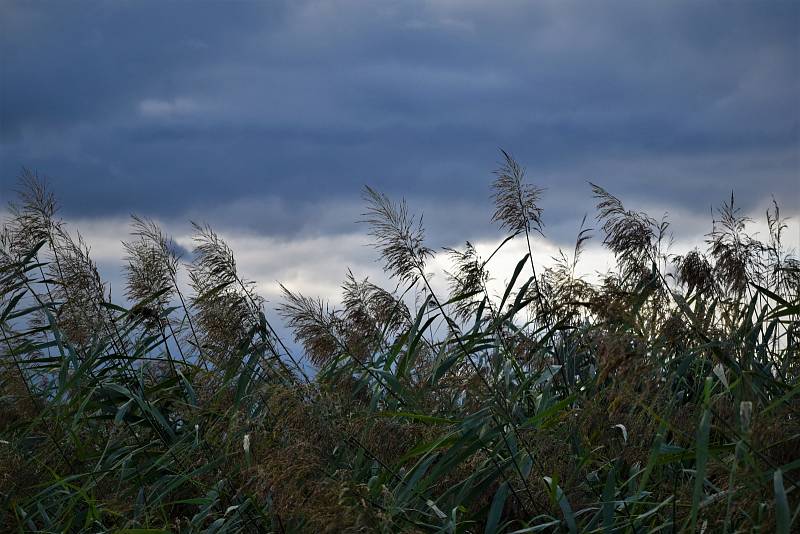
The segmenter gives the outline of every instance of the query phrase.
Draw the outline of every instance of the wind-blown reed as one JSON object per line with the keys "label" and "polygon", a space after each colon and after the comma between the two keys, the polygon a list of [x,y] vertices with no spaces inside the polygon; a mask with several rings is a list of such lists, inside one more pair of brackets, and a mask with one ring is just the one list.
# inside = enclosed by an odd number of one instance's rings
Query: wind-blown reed
{"label": "wind-blown reed", "polygon": [[[26,171],[0,235],[0,519],[2,530],[22,532],[557,532],[792,531],[800,522],[800,350],[800,263],[782,241],[786,223],[775,203],[766,214],[768,234],[762,241],[750,234],[733,196],[719,208],[705,242],[683,255],[671,253],[669,222],[626,207],[621,199],[593,183],[600,239],[618,263],[595,284],[577,276],[581,253],[593,235],[584,218],[573,248],[537,274],[531,233],[544,233],[543,189],[527,182],[523,168],[506,151],[491,188],[494,219],[507,234],[499,246],[524,237],[528,252],[509,273],[499,273],[471,244],[442,250],[451,259],[447,295],[434,292],[427,264],[436,251],[426,241],[421,215],[367,187],[365,225],[395,289],[387,289],[345,272],[340,305],[287,289],[276,310],[315,369],[314,377],[271,326],[277,318],[238,270],[234,252],[210,226],[195,224],[195,248],[186,260],[156,222],[134,216],[125,245],[126,306],[111,302],[86,245],[59,219],[56,201],[36,175]],[[490,275],[509,280],[501,295],[488,291]],[[178,282],[185,270],[188,288]]]}

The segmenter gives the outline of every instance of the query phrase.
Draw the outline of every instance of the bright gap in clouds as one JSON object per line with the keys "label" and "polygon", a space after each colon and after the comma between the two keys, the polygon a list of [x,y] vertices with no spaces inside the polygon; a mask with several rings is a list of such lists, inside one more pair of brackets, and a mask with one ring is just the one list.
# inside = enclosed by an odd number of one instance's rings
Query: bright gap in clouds
{"label": "bright gap in clouds", "polygon": [[[335,306],[341,298],[341,286],[349,268],[358,279],[364,277],[386,289],[393,289],[397,285],[384,272],[364,226],[357,226],[353,231],[318,235],[303,235],[287,238],[229,229],[215,229],[234,251],[240,275],[256,283],[257,291],[268,300],[268,312],[282,299],[281,284],[306,296],[323,298]],[[130,229],[128,220],[121,218],[97,219],[70,219],[68,229],[72,232],[79,231],[91,249],[92,257],[98,265],[105,280],[110,284],[114,301],[124,300],[124,283],[122,277],[125,255],[121,240],[127,239]],[[712,230],[712,215],[703,217],[674,210],[667,216],[674,239],[669,251],[674,254],[683,254],[694,248],[705,249],[705,235]],[[428,264],[433,288],[441,295],[447,294],[446,272],[452,269],[451,260],[441,247],[462,248],[466,240],[472,242],[482,259],[488,258],[504,238],[498,229],[497,237],[472,239],[467,235],[461,242],[427,243],[438,251]],[[588,216],[585,225],[593,230],[577,264],[576,275],[593,282],[599,281],[599,276],[615,268],[613,256],[602,245],[602,236],[594,219]],[[517,263],[529,251],[523,235],[506,243],[488,264],[491,278],[488,286],[491,293],[501,295]],[[541,274],[544,268],[553,265],[560,248],[571,259],[575,241],[557,242],[535,234],[531,242],[537,272]],[[193,245],[190,224],[162,223],[163,228],[183,250],[192,251]],[[796,254],[800,244],[800,213],[789,214],[788,227],[784,234],[784,247]],[[763,240],[768,238],[765,216],[766,202],[762,208],[747,214],[754,221],[747,225],[747,232]],[[658,219],[663,211],[650,207],[644,210]],[[526,269],[521,277],[520,284],[530,275]],[[574,228],[576,237],[579,228],[578,220]],[[190,253],[183,260],[190,261]]]}
{"label": "bright gap in clouds", "polygon": [[[357,279],[368,277],[370,281],[388,290],[396,289],[397,284],[384,273],[365,226],[356,226],[353,231],[316,235],[302,234],[291,238],[279,237],[234,229],[214,228],[234,251],[240,276],[255,283],[258,293],[267,300],[265,312],[281,337],[296,356],[302,353],[302,348],[293,342],[293,335],[278,317],[275,309],[282,298],[281,284],[308,297],[321,298],[334,307],[340,304],[342,285],[349,268]],[[129,238],[130,227],[128,218],[103,218],[69,219],[67,228],[73,235],[78,231],[87,244],[104,280],[110,288],[113,302],[125,304],[123,269],[125,262],[125,251],[121,241]],[[669,253],[683,254],[696,247],[705,250],[705,235],[712,230],[712,215],[703,217],[678,210],[667,215],[674,238]],[[593,229],[592,238],[585,246],[576,267],[576,275],[590,282],[598,282],[602,274],[616,269],[613,255],[602,246],[602,236],[593,217],[587,217],[585,225]],[[517,264],[529,250],[523,235],[506,243],[494,256],[488,266],[490,279],[487,285],[490,293],[499,298],[503,293]],[[444,247],[462,249],[462,242],[427,243],[438,251],[427,264],[431,285],[438,296],[446,296],[448,287],[446,273],[454,268]],[[535,234],[530,242],[538,275],[553,264],[561,249],[571,260],[575,241],[557,242]],[[190,262],[193,243],[190,224],[157,221],[181,249],[188,252],[182,260]],[[800,246],[800,213],[791,213],[784,236],[784,247],[795,254]],[[499,229],[495,238],[463,236],[475,246],[482,260],[489,258],[504,238]],[[760,209],[747,214],[753,221],[745,231],[765,241],[768,236],[764,213],[768,206],[765,201]],[[187,270],[181,269],[178,281],[189,295]],[[527,264],[517,282],[515,290],[530,277]],[[652,206],[644,210],[658,219],[664,211]],[[580,221],[576,221],[574,233],[577,237]],[[407,296],[408,303],[413,305],[413,296]],[[436,228],[428,228],[435,236]]]}

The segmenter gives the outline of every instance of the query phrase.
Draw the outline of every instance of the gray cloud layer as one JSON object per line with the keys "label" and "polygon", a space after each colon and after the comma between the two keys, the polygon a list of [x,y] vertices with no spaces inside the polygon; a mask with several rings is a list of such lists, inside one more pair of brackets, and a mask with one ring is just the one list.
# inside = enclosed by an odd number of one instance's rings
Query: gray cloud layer
{"label": "gray cloud layer", "polygon": [[215,224],[282,236],[306,232],[337,232],[352,223],[361,186],[367,183],[425,206],[426,218],[444,222],[440,237],[448,240],[488,231],[488,184],[501,146],[510,150],[528,167],[532,179],[548,189],[543,206],[551,234],[567,239],[591,203],[587,180],[598,182],[632,202],[702,213],[735,190],[746,210],[773,193],[789,211],[800,211],[800,104],[800,5],[796,2],[660,3],[487,2],[457,1],[376,2],[366,0],[319,2],[5,2],[0,5],[0,195],[9,195],[21,165],[49,175],[68,212],[85,217],[139,212],[163,218],[197,216]]}

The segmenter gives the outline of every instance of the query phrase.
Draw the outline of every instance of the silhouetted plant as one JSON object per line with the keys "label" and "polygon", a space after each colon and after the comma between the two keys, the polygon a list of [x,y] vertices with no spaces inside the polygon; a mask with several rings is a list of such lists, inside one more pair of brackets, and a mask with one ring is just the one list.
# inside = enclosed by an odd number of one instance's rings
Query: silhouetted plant
{"label": "silhouetted plant", "polygon": [[453,272],[447,272],[451,300],[456,300],[454,315],[459,319],[464,320],[473,315],[480,303],[483,294],[486,290],[486,284],[489,279],[489,274],[475,248],[470,242],[466,243],[463,251],[449,248],[444,248],[454,266]]}
{"label": "silhouetted plant", "polygon": [[541,233],[542,225],[541,216],[543,211],[539,206],[543,190],[531,184],[525,183],[525,171],[513,158],[508,152],[501,151],[505,161],[500,168],[495,172],[496,178],[492,185],[495,210],[491,220],[500,222],[502,228],[506,229],[513,234],[534,231]]}
{"label": "silhouetted plant", "polygon": [[[486,259],[468,241],[463,249],[443,249],[450,262],[447,301],[434,292],[422,221],[405,206],[367,187],[365,219],[386,272],[399,284],[391,291],[347,271],[339,304],[285,289],[278,310],[316,370],[311,380],[277,335],[254,284],[241,278],[232,248],[208,226],[196,225],[192,262],[184,266],[173,242],[153,221],[134,217],[124,270],[129,307],[111,303],[85,243],[58,218],[56,201],[34,173],[24,172],[19,202],[13,205],[0,233],[0,523],[7,531],[354,532],[604,532],[793,530],[798,516],[800,425],[798,418],[800,263],[783,242],[786,224],[775,203],[768,212],[765,242],[748,233],[748,222],[732,199],[721,207],[703,248],[672,255],[667,222],[626,208],[618,197],[593,184],[604,245],[618,264],[595,283],[578,275],[578,263],[591,235],[583,220],[572,253],[561,251],[537,277],[530,253],[508,273],[496,273],[490,262],[498,251],[520,233],[541,232],[541,190],[524,182],[523,168],[506,152],[494,183],[495,219],[508,234]],[[487,289],[491,274],[508,281],[497,296]],[[185,300],[179,279],[186,268],[193,295]]]}
{"label": "silhouetted plant", "polygon": [[194,239],[195,243],[193,263],[189,267],[189,278],[194,294],[191,300],[195,322],[201,335],[200,340],[204,354],[216,364],[222,364],[249,335],[250,330],[258,324],[258,314],[263,300],[255,293],[253,284],[245,281],[238,275],[234,253],[225,242],[210,226],[193,223],[195,231]]}
{"label": "silhouetted plant", "polygon": [[367,211],[364,215],[364,220],[369,226],[370,235],[375,239],[375,245],[383,259],[386,272],[404,282],[416,279],[420,271],[424,269],[426,260],[434,252],[424,245],[424,231],[421,218],[417,219],[408,212],[407,204],[404,200],[395,205],[386,195],[380,193],[367,186],[364,191],[364,199],[367,204]]}

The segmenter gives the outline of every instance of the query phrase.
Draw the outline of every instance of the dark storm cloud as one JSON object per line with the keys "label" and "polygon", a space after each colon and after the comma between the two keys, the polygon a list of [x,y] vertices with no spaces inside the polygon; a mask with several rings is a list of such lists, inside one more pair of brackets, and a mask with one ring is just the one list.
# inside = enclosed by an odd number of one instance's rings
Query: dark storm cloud
{"label": "dark storm cloud", "polygon": [[214,216],[214,223],[285,235],[306,231],[335,231],[348,226],[358,211],[354,205],[365,182],[425,207],[427,220],[445,226],[440,235],[444,241],[464,236],[463,227],[479,233],[487,230],[487,189],[502,146],[528,166],[531,178],[548,189],[544,204],[550,230],[562,238],[574,231],[575,219],[592,206],[586,180],[598,181],[630,202],[702,212],[735,189],[746,208],[774,192],[788,209],[800,210],[798,135],[800,80],[800,4],[793,2],[713,3],[373,2],[57,3],[3,3],[1,8],[2,118],[0,125],[0,192],[7,194],[21,165],[49,174],[69,214],[102,215],[142,212],[161,217]]}

